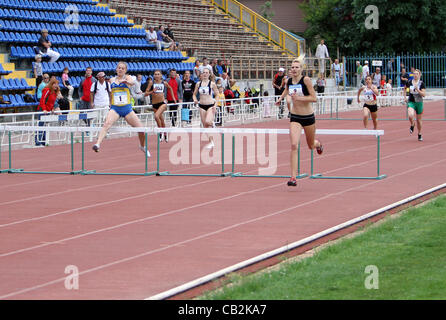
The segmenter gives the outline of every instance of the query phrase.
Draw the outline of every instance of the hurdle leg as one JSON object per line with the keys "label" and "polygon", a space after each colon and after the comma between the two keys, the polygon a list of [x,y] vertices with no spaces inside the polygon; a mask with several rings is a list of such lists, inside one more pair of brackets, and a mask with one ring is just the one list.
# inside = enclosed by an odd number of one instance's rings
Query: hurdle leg
{"label": "hurdle leg", "polygon": [[96,170],[85,170],[85,134],[82,130],[81,135],[81,170],[79,171],[74,172],[73,174],[77,174],[78,173],[84,175],[92,174],[96,174]]}
{"label": "hurdle leg", "polygon": [[[148,176],[155,175],[159,172],[157,171],[153,171],[149,172],[148,169],[148,158],[146,152],[144,152],[145,164],[145,171],[144,176]],[[149,133],[145,132],[145,147],[147,151],[148,149],[148,134]],[[159,140],[158,138],[158,142],[159,144]],[[159,154],[158,150],[157,153]]]}
{"label": "hurdle leg", "polygon": [[225,141],[225,137],[223,133],[221,133],[221,157],[222,167],[221,176],[225,177],[227,176],[231,176],[232,174],[232,172],[225,172]]}
{"label": "hurdle leg", "polygon": [[388,176],[384,174],[380,174],[380,138],[381,137],[377,136],[377,176],[373,177],[351,176],[325,176],[319,173],[318,174],[314,174],[314,154],[312,149],[311,152],[311,174],[310,178],[315,179],[346,179],[367,180],[380,180]]}
{"label": "hurdle leg", "polygon": [[9,167],[7,171],[5,172],[12,173],[21,173],[25,170],[23,169],[12,169],[12,144],[11,131],[8,131],[8,145],[9,153],[8,151],[9,160],[9,164],[8,162]]}
{"label": "hurdle leg", "polygon": [[6,173],[10,170],[6,169],[1,169],[2,168],[2,164],[1,157],[2,159],[1,152],[1,141],[0,139],[0,173]]}
{"label": "hurdle leg", "polygon": [[[289,178],[292,176],[288,175],[254,175],[244,174],[240,172],[235,173],[235,138],[233,134],[232,151],[232,171],[231,176],[234,177],[253,177],[274,178]],[[300,171],[300,143],[299,141],[298,148],[298,169],[296,179],[300,179],[308,176],[308,174],[301,174]]]}

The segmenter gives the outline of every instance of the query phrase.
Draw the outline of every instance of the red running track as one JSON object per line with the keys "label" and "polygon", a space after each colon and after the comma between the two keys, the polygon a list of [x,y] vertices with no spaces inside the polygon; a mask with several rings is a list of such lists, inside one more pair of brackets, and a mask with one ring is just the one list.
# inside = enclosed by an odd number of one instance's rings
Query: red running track
{"label": "red running track", "polygon": [[[446,182],[446,122],[434,121],[424,123],[424,142],[417,141],[416,132],[410,136],[407,121],[382,121],[378,126],[386,132],[382,139],[382,172],[389,176],[383,180],[329,180],[301,179],[297,188],[286,187],[286,179],[210,177],[102,176],[9,174],[0,174],[0,299],[141,299],[146,298],[306,237]],[[324,155],[316,157],[316,171],[329,175],[376,175],[376,143],[374,137],[344,136],[320,136],[325,145]],[[107,140],[98,154],[90,152],[91,143],[87,144],[86,166],[106,172],[139,172],[144,169],[135,138]],[[31,170],[68,169],[68,150],[65,145],[40,149],[14,151],[14,168],[22,167]],[[175,142],[162,143],[162,168],[182,173],[220,171],[220,165],[173,166],[168,160],[168,152]],[[278,136],[278,174],[288,174],[289,140],[288,136]],[[322,129],[362,129],[362,121],[337,121],[319,120],[316,125]],[[79,290],[65,289],[66,267],[72,265],[79,269]],[[249,125],[252,127],[287,128],[288,120]],[[380,115],[402,117],[404,110],[397,107],[381,109]],[[302,170],[309,173],[310,151],[302,148]],[[237,165],[237,171],[256,173],[255,165]],[[438,107],[438,118],[443,116],[442,109]],[[151,140],[151,150],[155,150],[155,142]],[[154,169],[154,160],[150,159],[150,168]],[[360,111],[349,114],[360,117]],[[7,157],[5,151],[2,155],[3,162]]]}

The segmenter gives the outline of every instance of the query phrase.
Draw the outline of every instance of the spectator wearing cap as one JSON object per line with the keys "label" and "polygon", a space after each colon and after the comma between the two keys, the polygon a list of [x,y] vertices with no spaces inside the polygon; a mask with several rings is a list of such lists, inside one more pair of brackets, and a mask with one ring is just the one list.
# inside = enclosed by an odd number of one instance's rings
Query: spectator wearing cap
{"label": "spectator wearing cap", "polygon": [[176,68],[171,69],[169,74],[169,78],[167,82],[172,89],[172,91],[168,90],[166,96],[169,106],[169,111],[172,111],[171,122],[172,120],[172,126],[176,126],[178,105],[177,106],[176,102],[183,102],[183,91],[182,84],[181,80],[177,76]]}
{"label": "spectator wearing cap", "polygon": [[281,96],[284,90],[284,81],[285,75],[284,73],[285,69],[283,68],[279,68],[278,73],[275,74],[273,80],[273,87],[275,91],[275,96]]}
{"label": "spectator wearing cap", "polygon": [[362,69],[362,83],[365,84],[365,80],[368,75],[370,75],[370,71],[367,59],[364,63],[364,65]]}
{"label": "spectator wearing cap", "polygon": [[92,108],[106,108],[110,107],[110,102],[111,86],[109,82],[105,78],[106,76],[104,72],[99,72],[96,77],[97,77],[97,81],[92,84],[90,90],[90,103]]}
{"label": "spectator wearing cap", "polygon": [[153,29],[156,29],[152,26],[150,26],[148,31],[146,33],[146,38],[147,42],[151,44],[155,44],[156,45],[158,50],[161,50],[161,44],[159,43],[158,42],[157,32]]}
{"label": "spectator wearing cap", "polygon": [[50,63],[54,63],[55,62],[59,59],[60,55],[59,53],[51,49],[52,44],[51,43],[48,39],[48,30],[46,29],[42,29],[41,32],[41,36],[38,41],[38,45],[40,52],[40,54],[49,56],[50,58]]}

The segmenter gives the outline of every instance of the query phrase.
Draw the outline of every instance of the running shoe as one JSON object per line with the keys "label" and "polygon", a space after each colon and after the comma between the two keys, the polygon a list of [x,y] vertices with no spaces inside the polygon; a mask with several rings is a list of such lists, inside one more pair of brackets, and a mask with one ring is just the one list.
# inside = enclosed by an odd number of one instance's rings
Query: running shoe
{"label": "running shoe", "polygon": [[159,141],[162,142],[163,141],[163,137],[164,133],[160,133],[159,137]]}
{"label": "running shoe", "polygon": [[164,139],[167,144],[168,141],[168,133],[164,133]]}
{"label": "running shoe", "polygon": [[139,146],[141,147],[139,147],[142,152],[146,153],[146,155],[148,158],[152,156],[151,155],[148,149],[145,147]]}
{"label": "running shoe", "polygon": [[215,147],[213,146],[215,146],[213,141],[211,141],[211,142],[207,144],[205,148],[207,149],[211,149]]}
{"label": "running shoe", "polygon": [[92,148],[95,152],[99,152],[99,145],[95,144],[95,146],[94,144]]}
{"label": "running shoe", "polygon": [[320,146],[315,148],[317,149],[316,150],[319,155],[321,155],[323,152],[323,146],[320,140],[319,139]]}
{"label": "running shoe", "polygon": [[288,186],[297,186],[297,182],[295,178],[291,178],[287,183]]}
{"label": "running shoe", "polygon": [[418,141],[423,141],[422,135],[420,133],[418,136]]}
{"label": "running shoe", "polygon": [[410,134],[412,134],[414,130],[414,125],[410,126]]}

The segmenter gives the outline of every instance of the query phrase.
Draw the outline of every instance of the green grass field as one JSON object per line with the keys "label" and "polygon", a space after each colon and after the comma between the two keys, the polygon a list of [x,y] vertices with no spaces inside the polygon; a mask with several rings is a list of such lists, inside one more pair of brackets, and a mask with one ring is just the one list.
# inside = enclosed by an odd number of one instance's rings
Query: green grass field
{"label": "green grass field", "polygon": [[[446,299],[446,196],[441,196],[423,206],[409,209],[397,218],[388,218],[378,225],[366,227],[363,232],[352,238],[345,239],[319,250],[311,257],[295,262],[286,262],[277,270],[265,272],[244,277],[233,275],[229,284],[222,289],[204,295],[199,299],[246,299],[263,300],[290,299],[294,300],[305,299]],[[377,266],[373,273],[366,272],[366,266]],[[367,289],[366,285],[370,288],[370,284],[379,289]]]}

